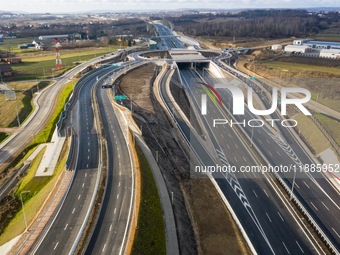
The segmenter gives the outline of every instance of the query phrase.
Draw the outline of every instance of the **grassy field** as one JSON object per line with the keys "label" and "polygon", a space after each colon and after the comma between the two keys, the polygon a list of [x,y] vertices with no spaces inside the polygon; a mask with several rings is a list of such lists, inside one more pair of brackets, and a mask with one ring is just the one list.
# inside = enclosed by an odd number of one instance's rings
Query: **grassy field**
{"label": "grassy field", "polygon": [[157,255],[166,254],[166,249],[163,216],[161,205],[157,189],[152,172],[146,159],[140,148],[136,146],[140,166],[141,176],[141,202],[138,223],[138,227],[132,249],[132,255]]}
{"label": "grassy field", "polygon": [[303,114],[300,114],[294,118],[298,123],[298,127],[301,131],[301,132],[307,139],[310,144],[314,149],[317,154],[318,154],[327,149],[331,147],[331,145],[327,139],[316,125],[311,119]]}
{"label": "grassy field", "polygon": [[340,42],[340,34],[318,34],[316,35],[315,35],[314,39],[316,40],[325,41]]}
{"label": "grassy field", "polygon": [[22,51],[18,48],[18,44],[19,45],[25,44],[32,43],[33,39],[34,38],[16,38],[14,39],[4,39],[4,45],[0,45],[0,50],[8,51],[8,50],[16,52],[20,52]]}
{"label": "grassy field", "polygon": [[12,69],[16,72],[14,76],[7,77],[3,77],[5,81],[18,80],[35,79],[50,78],[58,75],[73,67],[80,62],[88,61],[96,57],[113,52],[120,48],[119,46],[106,46],[108,47],[88,48],[79,48],[60,50],[61,57],[63,69],[57,70],[55,68],[55,53],[52,51],[35,51],[32,53],[22,55],[18,53],[17,56],[22,58],[23,63],[15,64],[11,65]]}
{"label": "grassy field", "polygon": [[305,71],[309,71],[322,72],[329,73],[337,75],[340,75],[340,70],[339,68],[331,67],[326,67],[306,64],[290,63],[278,61],[272,61],[268,60],[270,61],[258,61],[257,64],[266,66],[267,67],[273,70],[289,72],[291,72],[295,75],[298,75],[300,72]]}
{"label": "grassy field", "polygon": [[43,81],[41,82],[34,81],[30,82],[7,82],[8,87],[14,89],[16,93],[17,100],[5,101],[5,94],[0,94],[0,127],[18,127],[17,117],[16,112],[17,111],[19,115],[19,120],[21,125],[25,119],[29,116],[33,109],[32,102],[32,87],[33,89],[33,93],[37,91],[37,83],[40,90],[41,89],[49,85],[51,83],[48,81]]}
{"label": "grassy field", "polygon": [[[26,217],[28,223],[33,220],[35,216],[41,207],[51,191],[52,191],[59,176],[62,172],[66,161],[67,155],[66,151],[63,152],[60,159],[57,164],[54,174],[50,177],[34,177],[35,172],[43,155],[44,148],[38,155],[32,163],[31,168],[27,171],[27,176],[22,179],[18,189],[16,192],[16,198],[20,200],[20,192],[30,190],[32,191],[30,193],[22,194],[25,210]],[[0,236],[0,245],[1,245],[7,242],[23,232],[25,230],[25,226],[22,208],[20,208],[3,232]]]}
{"label": "grassy field", "polygon": [[317,114],[313,114],[313,115],[325,128],[333,137],[337,142],[339,145],[340,143],[340,122],[330,118],[326,117],[325,115],[316,113]]}
{"label": "grassy field", "polygon": [[22,80],[25,79],[36,79],[48,78],[59,74],[63,72],[68,68],[73,67],[81,61],[87,61],[101,55],[109,53],[109,48],[105,48],[100,50],[94,51],[86,51],[78,53],[74,53],[66,54],[61,56],[63,68],[59,70],[55,70],[55,56],[45,56],[30,58],[24,58],[23,63],[12,65],[13,70],[16,71],[16,75],[7,79],[12,79],[14,78]]}

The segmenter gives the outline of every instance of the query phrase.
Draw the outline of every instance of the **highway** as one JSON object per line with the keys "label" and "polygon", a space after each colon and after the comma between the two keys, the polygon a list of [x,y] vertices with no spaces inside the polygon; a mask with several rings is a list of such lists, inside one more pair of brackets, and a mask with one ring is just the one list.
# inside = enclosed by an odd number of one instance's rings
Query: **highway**
{"label": "highway", "polygon": [[[38,101],[38,105],[32,114],[32,119],[27,119],[25,123],[23,123],[21,127],[23,128],[22,132],[11,135],[5,142],[0,145],[0,165],[2,169],[9,163],[13,160],[15,155],[17,155],[19,151],[23,150],[34,137],[42,130],[44,121],[45,121],[53,108],[53,104],[59,91],[65,83],[66,83],[76,74],[87,66],[93,64],[102,60],[101,57],[98,57],[80,65],[74,68],[70,71],[60,77],[56,78],[56,84],[52,85],[42,93]],[[31,134],[35,134],[32,138]]]}
{"label": "highway", "polygon": [[55,217],[51,226],[43,238],[42,242],[38,242],[33,252],[33,254],[68,254],[76,243],[90,206],[91,200],[94,193],[98,174],[99,158],[98,135],[95,127],[94,116],[91,101],[91,90],[96,81],[96,76],[101,77],[113,70],[113,68],[109,68],[100,71],[89,77],[79,91],[79,99],[71,110],[72,124],[78,135],[79,141],[78,154],[74,179],[66,199],[59,212]]}
{"label": "highway", "polygon": [[180,41],[173,35],[171,31],[168,27],[163,25],[159,23],[152,23],[156,28],[159,34],[159,36],[170,36],[168,37],[162,37],[161,40],[160,46],[165,49],[180,48],[186,48],[181,41]]}
{"label": "highway", "polygon": [[[324,174],[316,172],[307,172],[298,170],[296,176],[294,194],[299,200],[335,246],[340,252],[340,220],[338,216],[340,211],[340,198],[339,193]],[[266,127],[256,128],[254,138],[254,142],[271,164],[275,166],[280,165],[308,165],[315,164],[308,154],[300,144],[293,134],[294,130],[277,125],[277,127],[287,143],[284,143],[279,139]],[[225,106],[228,105],[232,95],[226,89],[217,89]],[[280,171],[280,175],[289,187],[292,187],[294,176],[294,172],[286,173]],[[252,87],[260,97],[264,97],[264,93],[253,83],[243,80]],[[249,108],[246,108],[244,119],[257,119],[258,117],[249,112]],[[216,83],[217,80],[212,77],[208,72],[204,73],[208,75],[203,78],[212,83]],[[282,119],[276,110],[270,117],[274,119]],[[266,108],[270,109],[269,100],[265,98],[263,102]],[[247,126],[243,129],[251,136],[252,130]],[[241,122],[241,117],[235,114],[235,118]]]}
{"label": "highway", "polygon": [[102,205],[98,220],[85,254],[123,254],[124,250],[124,245],[123,241],[128,224],[129,226],[128,218],[131,205],[132,187],[133,189],[131,161],[128,147],[108,94],[108,90],[100,87],[107,81],[103,80],[99,85],[96,91],[99,107],[108,148],[107,156],[108,168],[106,188]]}
{"label": "highway", "polygon": [[[263,176],[256,178],[250,173],[239,176],[223,176],[220,174],[213,175],[223,193],[231,205],[256,250],[260,254],[291,254],[295,251],[299,250],[305,254],[317,254],[314,248],[309,241],[284,204],[277,195],[269,183]],[[224,154],[220,162],[226,162],[231,158],[235,157],[237,161],[236,166],[240,166],[242,164],[253,165],[257,164],[244,146],[235,135],[229,136],[235,131],[227,129],[220,133],[210,130],[208,132],[219,155]],[[194,132],[190,133],[190,141],[194,144],[193,148],[205,165],[213,165],[214,161],[210,157],[205,149],[196,142]],[[197,79],[190,70],[181,70],[182,77],[187,90],[190,79]],[[169,97],[165,95],[164,82],[162,82],[162,88],[161,92],[170,109],[172,109]],[[186,130],[185,124],[178,114],[174,114],[181,129]],[[210,117],[221,118],[221,114],[217,112]],[[204,123],[209,119],[203,119]],[[224,141],[221,143],[216,141]]]}

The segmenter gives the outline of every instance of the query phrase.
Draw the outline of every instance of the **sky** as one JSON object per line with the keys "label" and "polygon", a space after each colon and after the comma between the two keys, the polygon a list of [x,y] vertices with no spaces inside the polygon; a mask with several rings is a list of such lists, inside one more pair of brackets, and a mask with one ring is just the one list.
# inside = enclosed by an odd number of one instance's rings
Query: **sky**
{"label": "sky", "polygon": [[141,10],[145,11],[160,10],[174,10],[184,8],[207,8],[218,9],[253,8],[295,8],[318,7],[334,7],[337,3],[333,0],[210,0],[196,0],[192,1],[184,0],[104,0],[9,0],[0,0],[0,11],[16,11],[36,13],[74,13],[88,11],[88,12],[100,10],[115,11],[120,11],[124,10],[129,11]]}

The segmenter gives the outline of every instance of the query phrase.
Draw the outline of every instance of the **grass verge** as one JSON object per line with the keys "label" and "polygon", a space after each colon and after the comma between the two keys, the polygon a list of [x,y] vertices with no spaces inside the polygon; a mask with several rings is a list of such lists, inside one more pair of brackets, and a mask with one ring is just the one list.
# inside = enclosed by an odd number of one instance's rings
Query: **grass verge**
{"label": "grass verge", "polygon": [[[63,150],[53,175],[49,177],[33,177],[36,171],[43,155],[45,149],[43,149],[32,162],[31,168],[27,171],[27,175],[22,179],[17,190],[15,194],[16,199],[20,201],[20,192],[29,190],[32,192],[28,193],[22,194],[24,204],[25,212],[28,224],[33,220],[35,216],[38,212],[51,191],[52,191],[57,181],[59,176],[62,172],[67,158],[67,151]],[[25,225],[21,203],[18,209],[14,216],[8,224],[4,229],[0,236],[0,245],[4,244],[22,233],[25,229]]]}
{"label": "grass verge", "polygon": [[[28,202],[32,196],[33,197],[36,192],[40,190],[38,184],[37,186],[31,185],[27,188],[26,185],[33,180],[35,173],[38,168],[44,154],[46,147],[39,153],[32,162],[30,167],[27,172],[27,174],[21,181],[19,188],[15,191],[15,196],[18,201],[20,201],[20,193],[23,191],[31,191],[30,193],[26,193],[22,194],[22,196],[26,210],[25,211],[28,223],[34,216],[34,208],[25,205]],[[2,233],[0,237],[0,245],[4,244],[24,231],[25,227],[25,221],[24,223],[23,213],[20,205],[20,210],[16,213]]]}
{"label": "grass verge", "polygon": [[283,71],[287,71],[291,72],[295,75],[298,75],[300,72],[305,71],[321,72],[333,74],[338,75],[340,75],[340,69],[335,67],[328,67],[320,66],[305,64],[295,63],[291,63],[279,61],[274,61],[268,60],[270,61],[259,61],[257,64],[266,66],[272,70]]}
{"label": "grass verge", "polygon": [[0,132],[0,144],[5,140],[6,140],[11,133],[4,132]]}
{"label": "grass verge", "polygon": [[312,115],[324,126],[324,128],[331,134],[338,144],[340,144],[340,122],[334,119],[328,117],[322,114],[316,113]]}
{"label": "grass verge", "polygon": [[[303,114],[300,114],[294,118],[298,123],[298,127],[301,131],[301,132],[306,138],[317,154],[318,154],[327,149],[331,147],[331,145],[327,139],[316,125],[310,118]],[[314,117],[316,117],[315,115],[314,113]]]}
{"label": "grass verge", "polygon": [[132,255],[141,255],[145,254],[149,255],[156,254],[154,255],[166,254],[165,232],[164,229],[163,214],[156,184],[150,167],[146,158],[137,144],[136,145],[136,149],[140,166],[141,178],[141,200],[139,213],[138,226],[132,249]]}
{"label": "grass verge", "polygon": [[[15,199],[20,202],[20,192],[28,190],[32,192],[23,194],[23,198],[27,220],[28,224],[33,219],[53,188],[59,176],[63,170],[66,160],[67,154],[64,147],[53,175],[49,177],[33,177],[43,155],[41,151],[32,164],[31,168],[27,171],[27,175],[20,181],[18,188],[15,192]],[[76,82],[71,82],[65,86],[59,97],[57,106],[55,112],[43,131],[32,141],[30,145],[26,148],[27,152],[24,158],[26,158],[33,152],[35,147],[41,143],[43,143],[51,138],[56,124],[67,100],[71,93]],[[0,236],[0,245],[4,244],[24,231],[25,226],[21,204],[20,205],[15,212],[15,213],[8,223],[4,223],[3,230]],[[17,166],[25,160],[22,159]]]}

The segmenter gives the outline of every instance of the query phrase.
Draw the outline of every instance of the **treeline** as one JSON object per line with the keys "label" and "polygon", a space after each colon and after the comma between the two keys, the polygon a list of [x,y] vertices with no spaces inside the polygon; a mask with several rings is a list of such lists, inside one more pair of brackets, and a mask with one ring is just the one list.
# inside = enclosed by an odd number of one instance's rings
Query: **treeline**
{"label": "treeline", "polygon": [[[251,11],[244,11],[237,13],[229,13],[213,15],[211,14],[200,14],[186,15],[178,17],[170,17],[166,19],[170,21],[175,25],[175,29],[189,35],[198,36],[212,36],[231,37],[229,36],[244,37],[273,38],[310,36],[323,30],[328,28],[331,23],[339,21],[339,13],[335,12],[330,12],[321,17],[315,14],[310,14],[305,10],[253,10]],[[207,19],[203,22],[199,22],[200,19]],[[157,17],[149,17],[152,19],[157,19]]]}
{"label": "treeline", "polygon": [[67,34],[77,33],[84,33],[83,27],[88,27],[89,31],[89,35],[90,39],[95,39],[99,37],[106,36],[110,36],[122,34],[132,34],[136,36],[147,34],[145,21],[135,18],[133,19],[121,19],[117,21],[105,22],[95,22],[91,24],[87,24],[75,23],[64,24],[54,23],[49,25],[49,27],[44,26],[36,28],[33,28],[29,26],[20,26],[20,32],[17,33],[17,36],[24,38],[25,37],[37,37],[41,35]]}

